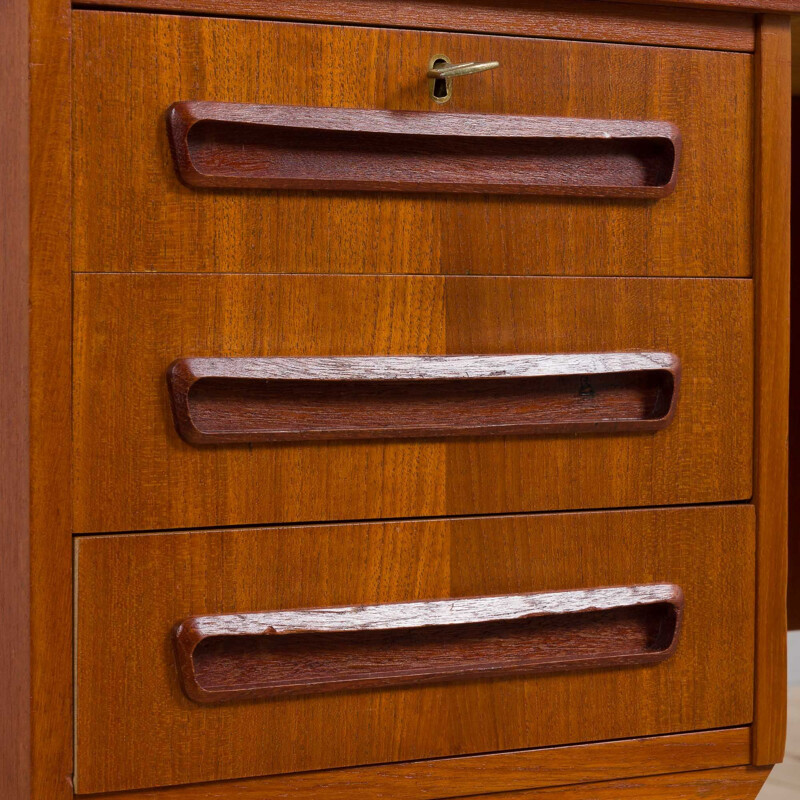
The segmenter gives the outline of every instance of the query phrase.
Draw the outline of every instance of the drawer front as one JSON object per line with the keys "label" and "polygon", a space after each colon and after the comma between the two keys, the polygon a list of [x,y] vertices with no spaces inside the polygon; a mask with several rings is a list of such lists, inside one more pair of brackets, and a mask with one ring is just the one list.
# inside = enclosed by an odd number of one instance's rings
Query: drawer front
{"label": "drawer front", "polygon": [[[364,519],[696,503],[743,500],[751,495],[752,445],[752,287],[749,280],[271,276],[134,276],[90,275],[75,279],[74,422],[74,529],[80,533],[310,521]],[[346,431],[320,432],[316,418],[303,419],[304,402],[292,424],[305,441],[268,441],[248,434],[248,391],[234,381],[210,392],[193,413],[213,415],[224,409],[216,431],[234,435],[185,440],[175,430],[166,378],[170,363],[179,358],[458,356],[618,353],[623,359],[629,350],[668,353],[680,361],[680,384],[671,421],[660,430],[606,426],[601,436],[592,432],[599,418],[591,409],[604,396],[591,377],[572,376],[563,398],[545,393],[528,408],[495,389],[466,402],[435,381],[417,406],[398,392],[340,400],[340,390],[320,380],[322,402],[330,401],[328,425],[370,427],[371,418],[397,415],[421,428],[366,431],[371,440],[350,440]],[[540,407],[552,408],[555,427],[512,436],[489,426]],[[463,428],[460,420],[471,407],[484,414]],[[489,435],[444,437],[452,431]]]}
{"label": "drawer front", "polygon": [[[738,53],[382,29],[83,11],[74,12],[74,266],[79,271],[243,272],[749,276],[752,251],[752,56]],[[426,112],[412,125],[396,115],[382,121],[410,134],[399,146],[411,169],[396,168],[394,185],[407,191],[378,194],[348,185],[336,191],[233,189],[236,180],[210,188],[189,188],[177,179],[167,137],[166,109],[180,101]],[[634,199],[488,195],[480,187],[504,172],[525,147],[493,155],[477,141],[415,146],[414,130],[451,122],[455,135],[467,124],[456,112],[564,118],[675,124],[683,143],[674,191],[667,196]],[[351,175],[362,168],[378,182],[387,159],[384,150],[357,160],[364,138],[351,153],[346,142],[322,144],[323,165],[309,172],[305,188],[319,188],[330,171]],[[431,57],[443,53],[454,62],[497,60],[499,69],[453,79],[452,100],[440,105],[431,98],[426,74]],[[263,159],[250,135],[206,125],[210,160],[227,158],[219,143],[228,136],[246,135],[237,164],[214,162],[216,171],[257,170]],[[557,184],[602,166],[589,151],[563,153],[564,139],[554,160],[566,159],[554,179]],[[483,157],[488,173],[473,179],[475,195],[456,194],[442,177],[464,183]],[[409,184],[424,183],[439,194],[408,194]],[[290,178],[309,164],[302,156],[288,166]],[[300,138],[293,133],[282,152],[289,159]],[[360,122],[348,118],[345,125],[376,125],[374,117]],[[322,114],[311,115],[311,124],[320,125]],[[475,161],[464,161],[476,147]]]}
{"label": "drawer front", "polygon": [[[83,793],[640,736],[747,724],[752,720],[754,516],[750,506],[670,509],[115,536],[77,538],[77,788]],[[526,648],[551,661],[548,671],[535,674],[516,668],[490,626],[461,625],[476,613],[455,602],[438,620],[453,623],[453,636],[436,628],[416,628],[396,638],[382,630],[406,614],[409,602],[491,596],[508,610],[507,595],[580,590],[657,584],[682,591],[682,617],[674,649],[651,661],[637,657],[638,645],[619,643],[620,661],[591,661],[612,637],[632,635],[635,619],[603,611],[571,622],[555,611],[560,638],[523,640]],[[266,682],[280,670],[294,685],[292,694],[258,690],[259,634],[234,641],[226,614],[250,623],[250,632],[305,626],[311,615],[319,632],[321,611],[279,615],[279,611],[358,605],[377,606],[385,612],[366,639],[334,645],[320,634],[285,634]],[[211,697],[188,690],[185,652],[177,662],[174,650],[175,625],[214,635],[193,652],[195,677]],[[476,653],[496,671],[470,677],[468,656]],[[322,680],[335,668],[349,681],[342,690]],[[423,685],[423,675],[435,661],[443,680]],[[524,636],[547,636],[546,628],[526,628]],[[358,610],[337,611],[336,625]],[[581,669],[580,657],[598,668]]]}

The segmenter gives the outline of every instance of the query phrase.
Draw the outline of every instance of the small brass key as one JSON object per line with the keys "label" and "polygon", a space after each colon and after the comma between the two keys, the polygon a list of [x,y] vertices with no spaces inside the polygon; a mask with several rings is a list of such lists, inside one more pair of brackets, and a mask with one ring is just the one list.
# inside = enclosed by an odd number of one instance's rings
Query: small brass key
{"label": "small brass key", "polygon": [[475,74],[500,67],[499,61],[474,62],[468,62],[453,64],[447,56],[441,55],[436,55],[431,58],[427,74],[429,81],[430,96],[436,103],[446,103],[452,96],[452,78]]}

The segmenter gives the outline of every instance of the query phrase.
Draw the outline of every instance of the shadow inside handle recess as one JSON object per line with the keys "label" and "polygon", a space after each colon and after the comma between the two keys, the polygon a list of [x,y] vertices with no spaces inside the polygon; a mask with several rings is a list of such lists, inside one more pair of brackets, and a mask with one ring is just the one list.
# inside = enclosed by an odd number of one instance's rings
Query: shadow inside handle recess
{"label": "shadow inside handle recess", "polygon": [[273,182],[276,188],[315,188],[313,184],[337,183],[341,189],[358,189],[367,184],[417,192],[444,185],[457,192],[460,185],[496,191],[502,186],[510,192],[536,187],[604,189],[637,189],[665,187],[672,179],[676,156],[674,144],[667,136],[591,137],[509,137],[409,134],[361,131],[314,130],[207,120],[193,124],[188,133],[188,153],[194,169],[211,179],[225,179],[221,186],[252,185],[254,181]]}
{"label": "shadow inside handle recess", "polygon": [[667,656],[676,637],[677,611],[670,602],[605,610],[551,615],[519,620],[390,630],[347,632],[313,632],[236,636],[212,636],[199,643],[192,656],[196,684],[207,693],[206,702],[214,702],[213,692],[219,692],[221,699],[312,693],[379,686],[403,685],[492,676],[645,664]]}
{"label": "shadow inside handle recess", "polygon": [[228,378],[201,378],[189,390],[188,409],[191,421],[201,436],[231,438],[247,442],[301,439],[393,438],[409,436],[488,435],[630,430],[666,419],[673,401],[674,379],[670,371],[657,369],[605,374],[537,377],[424,380],[267,380]]}

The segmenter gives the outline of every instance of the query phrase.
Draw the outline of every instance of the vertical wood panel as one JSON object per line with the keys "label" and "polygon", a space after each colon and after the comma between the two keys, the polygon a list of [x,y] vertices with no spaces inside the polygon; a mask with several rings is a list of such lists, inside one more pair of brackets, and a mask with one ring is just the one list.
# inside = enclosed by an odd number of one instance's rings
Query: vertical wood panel
{"label": "vertical wood panel", "polygon": [[71,306],[71,140],[70,3],[66,0],[31,0],[30,6],[31,154],[30,365],[31,463],[30,540],[32,566],[31,579],[32,775],[31,799],[40,800],[65,800],[72,797],[72,588],[70,468],[71,361],[70,340]]}
{"label": "vertical wood panel", "polygon": [[789,19],[765,16],[760,19],[756,55],[756,195],[755,220],[756,242],[754,271],[756,286],[756,423],[755,502],[757,514],[756,680],[753,763],[770,764],[782,760],[785,740],[786,712],[786,624],[788,445],[789,353],[789,246],[791,41]]}
{"label": "vertical wood panel", "polygon": [[29,611],[28,469],[29,454],[27,396],[28,348],[27,311],[28,289],[28,22],[26,0],[11,0],[4,4],[0,24],[0,185],[8,202],[0,202],[0,363],[2,370],[0,381],[0,706],[4,720],[0,730],[0,795],[7,800],[28,800],[30,793],[30,734]]}
{"label": "vertical wood panel", "polygon": [[[791,296],[791,317],[796,323],[791,327],[790,366],[789,445],[789,498],[788,521],[789,534],[788,593],[788,624],[790,629],[800,629],[800,379],[800,323],[800,293],[797,289],[800,272],[800,247],[796,244],[791,253],[792,271],[795,276]],[[791,235],[796,243],[800,243],[800,97],[792,96],[792,119],[791,215]],[[797,43],[793,48],[793,71],[797,68],[797,79],[800,86],[800,26],[797,19],[792,28]]]}

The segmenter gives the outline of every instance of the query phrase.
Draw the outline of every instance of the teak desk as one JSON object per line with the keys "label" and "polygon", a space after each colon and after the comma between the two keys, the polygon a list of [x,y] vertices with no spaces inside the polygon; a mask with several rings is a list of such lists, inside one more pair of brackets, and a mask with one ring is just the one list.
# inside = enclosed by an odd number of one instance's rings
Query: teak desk
{"label": "teak desk", "polygon": [[788,378],[790,14],[800,0],[573,0],[5,0],[0,13],[0,538],[0,796],[5,800],[279,800],[426,800],[483,795],[510,800],[752,799],[784,750]]}

